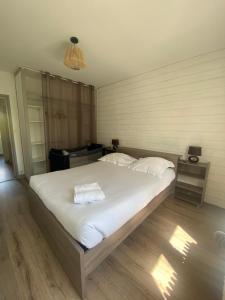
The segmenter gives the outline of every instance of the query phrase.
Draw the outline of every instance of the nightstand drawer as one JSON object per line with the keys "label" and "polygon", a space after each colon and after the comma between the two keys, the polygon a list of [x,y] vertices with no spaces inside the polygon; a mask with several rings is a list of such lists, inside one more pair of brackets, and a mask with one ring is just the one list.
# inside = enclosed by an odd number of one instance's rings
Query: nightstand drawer
{"label": "nightstand drawer", "polygon": [[103,148],[103,156],[109,154],[114,153],[117,151],[115,150],[114,149],[110,147],[105,147],[107,148]]}
{"label": "nightstand drawer", "polygon": [[187,201],[193,203],[200,204],[201,202],[201,194],[197,193],[193,191],[187,190],[180,187],[176,187],[175,190],[175,197],[179,199]]}
{"label": "nightstand drawer", "polygon": [[185,175],[189,175],[198,178],[202,178],[204,179],[206,175],[206,168],[196,165],[187,164],[183,163],[179,163],[178,166],[178,171],[179,173]]}

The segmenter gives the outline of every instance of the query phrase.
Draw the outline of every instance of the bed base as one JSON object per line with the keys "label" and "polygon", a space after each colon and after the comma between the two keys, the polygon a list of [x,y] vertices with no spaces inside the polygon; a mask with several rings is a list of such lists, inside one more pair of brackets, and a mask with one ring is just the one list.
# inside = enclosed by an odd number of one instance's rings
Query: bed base
{"label": "bed base", "polygon": [[[80,245],[63,227],[57,220],[53,214],[47,209],[37,194],[30,188],[30,208],[33,217],[41,229],[52,250],[60,262],[65,272],[74,286],[81,299],[86,299],[86,279],[89,274],[131,233],[169,196],[174,193],[174,180],[169,186],[158,195],[144,208],[118,230],[99,244],[93,248],[85,251]],[[166,157],[171,159],[175,164],[176,168],[179,155],[160,153],[155,152],[151,155],[153,152],[144,150],[145,156],[156,156],[158,154],[157,156]],[[142,153],[143,150],[132,149],[132,154],[137,157],[144,157],[141,155],[134,155],[133,150]],[[128,150],[125,152],[123,153],[128,153]],[[127,149],[131,148],[123,148]]]}

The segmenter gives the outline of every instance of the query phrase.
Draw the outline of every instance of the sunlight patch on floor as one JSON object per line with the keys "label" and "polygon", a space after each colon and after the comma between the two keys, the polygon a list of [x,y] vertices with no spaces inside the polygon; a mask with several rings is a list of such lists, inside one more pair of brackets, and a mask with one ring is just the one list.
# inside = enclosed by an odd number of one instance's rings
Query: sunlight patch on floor
{"label": "sunlight patch on floor", "polygon": [[165,257],[165,256],[161,254],[156,263],[152,271],[151,272],[152,277],[153,277],[156,284],[161,293],[164,300],[167,300],[169,296],[175,285],[176,279],[176,273]]}
{"label": "sunlight patch on floor", "polygon": [[188,233],[179,226],[176,226],[176,227],[169,241],[172,246],[182,254],[185,256],[186,256],[190,248],[190,245],[193,244],[197,244],[197,241],[192,238]]}

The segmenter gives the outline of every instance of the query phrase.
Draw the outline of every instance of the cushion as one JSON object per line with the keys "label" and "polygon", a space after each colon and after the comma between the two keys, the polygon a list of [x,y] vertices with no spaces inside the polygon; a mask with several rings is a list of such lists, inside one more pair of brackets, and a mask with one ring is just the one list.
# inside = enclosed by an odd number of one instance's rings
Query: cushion
{"label": "cushion", "polygon": [[120,166],[128,166],[134,162],[138,160],[135,158],[123,153],[113,153],[106,155],[100,158],[99,160],[105,162],[111,163]]}
{"label": "cushion", "polygon": [[169,168],[173,168],[175,167],[173,163],[173,162],[170,161],[160,157],[147,157],[145,158],[141,158],[134,162],[129,166],[130,169],[141,172],[148,173],[155,176],[161,177],[165,170]]}

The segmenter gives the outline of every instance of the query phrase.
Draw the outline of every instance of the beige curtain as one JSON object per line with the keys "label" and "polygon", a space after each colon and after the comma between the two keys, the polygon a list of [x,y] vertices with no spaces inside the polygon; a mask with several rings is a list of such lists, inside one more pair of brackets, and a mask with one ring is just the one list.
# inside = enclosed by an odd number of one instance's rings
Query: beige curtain
{"label": "beige curtain", "polygon": [[95,111],[95,95],[93,86],[87,86],[81,83],[75,83],[71,81],[62,79],[48,74],[42,74],[42,84],[44,108],[45,112],[46,135],[47,151],[51,148],[69,149],[86,145],[90,143],[95,142],[96,138]]}

